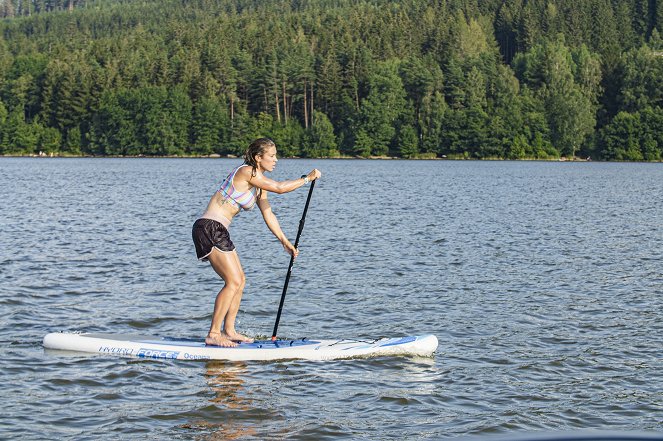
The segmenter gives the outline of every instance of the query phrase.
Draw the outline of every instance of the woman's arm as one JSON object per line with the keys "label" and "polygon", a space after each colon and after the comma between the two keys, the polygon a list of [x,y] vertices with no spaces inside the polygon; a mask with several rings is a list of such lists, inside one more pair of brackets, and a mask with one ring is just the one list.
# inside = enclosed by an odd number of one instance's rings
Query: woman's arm
{"label": "woman's arm", "polygon": [[321,171],[314,169],[306,175],[307,179],[301,178],[284,181],[275,181],[266,177],[262,172],[257,172],[255,176],[249,177],[248,182],[253,186],[261,189],[279,194],[287,193],[295,190],[301,187],[307,183],[307,181],[311,181],[321,177]]}
{"label": "woman's arm", "polygon": [[296,257],[299,253],[298,251],[287,238],[283,232],[277,219],[271,208],[271,207],[267,198],[267,194],[264,190],[261,194],[257,202],[260,209],[267,227],[282,244],[285,250],[291,255]]}

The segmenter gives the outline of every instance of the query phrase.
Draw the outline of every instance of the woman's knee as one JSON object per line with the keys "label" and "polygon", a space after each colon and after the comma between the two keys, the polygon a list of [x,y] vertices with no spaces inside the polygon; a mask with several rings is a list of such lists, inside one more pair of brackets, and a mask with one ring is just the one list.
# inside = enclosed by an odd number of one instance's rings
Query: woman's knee
{"label": "woman's knee", "polygon": [[226,286],[234,291],[242,291],[246,283],[246,279],[244,273],[242,272],[229,277],[225,280]]}

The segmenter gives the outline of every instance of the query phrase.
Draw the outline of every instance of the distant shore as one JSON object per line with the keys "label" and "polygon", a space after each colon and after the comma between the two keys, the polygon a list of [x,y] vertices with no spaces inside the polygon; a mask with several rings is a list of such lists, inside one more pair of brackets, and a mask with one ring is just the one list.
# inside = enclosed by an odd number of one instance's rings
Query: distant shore
{"label": "distant shore", "polygon": [[[486,158],[469,158],[458,155],[449,156],[445,155],[439,157],[435,155],[426,154],[422,154],[411,157],[386,156],[368,156],[368,157],[348,155],[342,155],[330,157],[313,157],[283,156],[282,159],[333,159],[356,160],[440,160],[463,161],[535,161],[558,162],[609,162],[607,161],[595,160],[590,157],[583,158],[579,157],[570,158],[566,157],[552,158],[502,158],[498,157]],[[48,153],[39,152],[42,154],[6,154],[0,155],[0,157],[23,157],[46,158],[134,158],[138,159],[145,158],[180,158],[203,159],[236,159],[240,156],[229,154],[223,155],[219,154],[201,155],[100,155],[80,154],[80,155],[56,153]],[[663,161],[609,161],[612,162],[663,162]]]}

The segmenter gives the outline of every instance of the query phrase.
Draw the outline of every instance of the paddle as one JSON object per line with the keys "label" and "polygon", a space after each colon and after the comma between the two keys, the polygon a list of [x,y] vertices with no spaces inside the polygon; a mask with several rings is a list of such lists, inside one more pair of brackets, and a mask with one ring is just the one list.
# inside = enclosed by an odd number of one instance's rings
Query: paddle
{"label": "paddle", "polygon": [[[278,327],[287,290],[294,261],[294,256],[291,257],[284,285],[275,324],[273,330],[272,341],[276,341],[277,331]],[[302,217],[299,223],[299,226],[294,246],[296,249],[299,243],[300,237],[304,227],[305,219],[311,198],[314,186],[316,181],[314,179],[311,183]]]}

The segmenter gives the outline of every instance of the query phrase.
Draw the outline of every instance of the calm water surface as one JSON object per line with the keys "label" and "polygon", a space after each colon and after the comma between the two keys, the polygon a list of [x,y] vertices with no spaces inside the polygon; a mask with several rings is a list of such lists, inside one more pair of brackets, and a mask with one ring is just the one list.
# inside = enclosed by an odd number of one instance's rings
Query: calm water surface
{"label": "calm water surface", "polygon": [[[318,166],[325,175],[316,186],[279,329],[281,337],[368,338],[433,333],[441,343],[433,358],[382,358],[325,362],[255,362],[247,363],[158,361],[46,351],[41,346],[43,335],[55,331],[133,332],[198,337],[207,331],[213,299],[221,285],[209,266],[196,261],[189,230],[217,185],[238,159],[76,159],[0,158],[0,394],[3,398],[0,438],[113,440],[118,439],[434,439],[480,435],[587,429],[663,431],[663,164],[309,160],[281,160],[273,174],[276,179],[294,178]],[[271,334],[289,258],[268,231],[257,210],[237,216],[230,230],[249,278],[237,327],[253,336]],[[293,241],[306,197],[306,189],[270,199],[285,232]]]}

